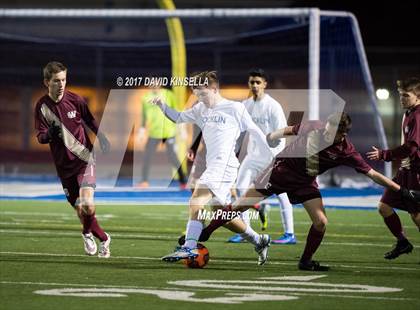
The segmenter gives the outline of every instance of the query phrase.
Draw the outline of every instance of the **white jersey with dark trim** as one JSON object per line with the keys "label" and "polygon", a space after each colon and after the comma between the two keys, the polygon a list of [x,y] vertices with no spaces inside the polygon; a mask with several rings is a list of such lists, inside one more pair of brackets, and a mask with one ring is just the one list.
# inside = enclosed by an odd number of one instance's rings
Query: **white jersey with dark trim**
{"label": "white jersey with dark trim", "polygon": [[[241,132],[245,131],[249,131],[256,141],[262,144],[265,143],[265,136],[252,120],[244,105],[239,102],[223,99],[214,107],[210,108],[206,107],[204,103],[200,102],[195,105],[191,108],[185,111],[181,112],[177,122],[187,122],[194,123],[201,128],[207,151],[206,158],[207,169],[214,166],[219,167],[224,166],[239,167],[239,162],[234,151],[236,142]],[[269,148],[266,143],[266,147],[260,151],[269,153]]]}

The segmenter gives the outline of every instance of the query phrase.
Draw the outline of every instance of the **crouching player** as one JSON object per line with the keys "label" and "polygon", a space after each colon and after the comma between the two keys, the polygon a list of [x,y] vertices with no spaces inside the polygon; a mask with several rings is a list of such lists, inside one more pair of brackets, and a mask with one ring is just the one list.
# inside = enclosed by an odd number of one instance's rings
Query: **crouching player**
{"label": "crouching player", "polygon": [[[391,190],[400,196],[405,201],[418,201],[418,192],[407,190],[370,167],[358,152],[348,138],[347,134],[351,127],[351,118],[344,113],[330,116],[325,124],[319,121],[311,121],[280,129],[267,135],[267,142],[275,145],[280,137],[300,134],[296,140],[275,158],[273,162],[256,180],[253,187],[249,188],[245,195],[232,205],[224,208],[226,212],[233,210],[246,210],[253,207],[257,202],[273,194],[287,193],[292,204],[302,203],[312,222],[307,238],[304,250],[297,267],[302,270],[319,271],[326,271],[330,267],[321,265],[316,261],[311,259],[322,242],[328,222],[321,195],[315,178],[329,169],[342,165],[354,168],[357,172],[365,174],[375,182]],[[227,222],[220,219],[215,219],[203,231],[200,240],[206,241],[213,231]],[[295,154],[305,154],[309,155],[299,157]],[[323,144],[331,146],[325,147],[318,147]]]}
{"label": "crouching player", "polygon": [[[368,158],[372,160],[382,160],[389,161],[400,160],[401,162],[397,174],[393,180],[400,185],[420,191],[420,78],[410,78],[397,82],[401,105],[406,111],[403,117],[402,126],[403,131],[402,136],[402,145],[391,150],[381,150],[373,147],[373,151],[367,153]],[[379,204],[379,212],[382,216],[386,225],[397,240],[395,247],[384,255],[384,259],[394,259],[398,257],[402,254],[409,253],[413,250],[413,246],[408,240],[405,234],[399,217],[393,209],[394,208],[406,211],[410,214],[413,221],[420,231],[420,205],[402,200],[400,195],[387,189],[384,193]]]}
{"label": "crouching player", "polygon": [[[49,93],[38,100],[35,110],[35,126],[39,143],[44,144],[49,144],[59,178],[68,201],[75,209],[83,227],[82,237],[84,242],[84,249],[87,255],[95,255],[98,250],[98,257],[106,258],[110,257],[110,246],[111,238],[99,225],[95,216],[94,194],[95,184],[95,166],[91,159],[92,146],[84,126],[88,126],[98,137],[102,151],[108,152],[110,144],[104,135],[98,133],[98,126],[87,105],[83,98],[69,91],[65,90],[66,84],[67,68],[59,62],[49,62],[43,70],[44,78],[44,83]],[[98,238],[100,242],[99,252],[94,237]]]}

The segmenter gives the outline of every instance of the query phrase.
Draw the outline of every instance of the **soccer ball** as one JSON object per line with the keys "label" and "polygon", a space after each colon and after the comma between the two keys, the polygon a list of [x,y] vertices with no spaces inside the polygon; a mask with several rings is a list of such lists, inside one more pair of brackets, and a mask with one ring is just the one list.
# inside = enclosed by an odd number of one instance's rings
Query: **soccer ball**
{"label": "soccer ball", "polygon": [[194,258],[184,259],[183,262],[184,265],[189,268],[204,268],[207,264],[209,260],[209,252],[207,248],[202,244],[198,242],[197,247],[199,255],[198,256]]}

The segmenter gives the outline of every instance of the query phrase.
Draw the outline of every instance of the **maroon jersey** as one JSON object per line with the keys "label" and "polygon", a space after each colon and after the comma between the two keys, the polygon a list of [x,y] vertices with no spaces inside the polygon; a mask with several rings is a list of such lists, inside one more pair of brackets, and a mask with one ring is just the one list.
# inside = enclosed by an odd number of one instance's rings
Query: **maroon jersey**
{"label": "maroon jersey", "polygon": [[403,119],[402,128],[402,132],[403,138],[402,145],[394,149],[390,150],[385,150],[381,152],[381,158],[386,161],[391,161],[397,159],[401,159],[401,167],[410,170],[420,171],[420,104],[411,109],[406,112]]}
{"label": "maroon jersey", "polygon": [[[357,172],[365,174],[372,169],[365,161],[346,136],[342,142],[331,145],[320,151],[316,151],[316,148],[326,144],[323,138],[323,133],[325,126],[321,121],[311,121],[293,126],[293,133],[297,135],[299,132],[299,137],[282,152],[278,154],[275,160],[277,163],[281,163],[289,168],[295,175],[307,180],[314,179],[319,175],[332,168],[342,165],[348,166],[355,169]],[[305,154],[311,146],[315,150],[306,157],[293,157],[293,154]]]}
{"label": "maroon jersey", "polygon": [[[366,174],[371,168],[363,159],[350,141],[346,137],[342,142],[331,145],[322,150],[323,138],[324,125],[318,121],[311,121],[293,127],[293,131],[296,135],[299,131],[299,137],[274,159],[272,164],[263,171],[257,178],[254,183],[256,189],[265,196],[269,196],[286,192],[292,204],[302,203],[309,200],[321,197],[316,180],[316,176],[330,169],[340,165],[345,165],[353,168],[358,172]],[[307,157],[296,157],[296,154],[305,154],[309,147],[311,151]],[[317,148],[321,151],[315,152]]]}
{"label": "maroon jersey", "polygon": [[[52,154],[56,167],[59,178],[69,178],[79,173],[81,169],[87,166],[92,149],[92,145],[86,132],[84,124],[97,134],[98,128],[97,123],[89,110],[86,102],[83,98],[72,92],[65,91],[62,99],[56,103],[47,95],[44,96],[37,102],[35,110],[35,128],[37,132],[38,141],[43,144],[49,143]],[[52,123],[54,123],[61,128],[61,138],[54,139],[50,139],[47,132]]]}

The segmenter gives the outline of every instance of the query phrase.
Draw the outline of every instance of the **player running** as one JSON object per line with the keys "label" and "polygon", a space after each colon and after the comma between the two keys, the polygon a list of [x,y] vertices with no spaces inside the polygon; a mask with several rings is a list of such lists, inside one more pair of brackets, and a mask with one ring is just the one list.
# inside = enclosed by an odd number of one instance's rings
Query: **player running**
{"label": "player running", "polygon": [[[372,160],[382,160],[389,161],[400,160],[400,166],[396,175],[393,180],[400,185],[409,188],[420,190],[420,78],[411,78],[397,82],[399,95],[402,108],[406,110],[403,117],[402,124],[402,145],[391,150],[383,150],[373,147],[373,151],[367,153],[367,157]],[[386,189],[380,201],[378,208],[380,213],[384,219],[385,224],[397,240],[395,247],[384,255],[384,259],[394,259],[405,253],[409,253],[413,251],[413,246],[408,240],[405,234],[399,217],[393,208],[407,211],[420,231],[420,205],[405,201],[395,192]]]}
{"label": "player running", "polygon": [[[245,108],[241,103],[228,100],[220,96],[217,76],[215,71],[201,73],[195,76],[197,81],[208,81],[207,86],[194,87],[193,92],[198,98],[198,103],[191,108],[182,112],[178,112],[170,108],[159,98],[155,98],[153,102],[161,108],[166,117],[174,122],[181,123],[185,122],[194,123],[200,127],[206,147],[206,169],[197,181],[189,205],[189,220],[186,227],[186,236],[184,245],[176,249],[174,253],[164,256],[162,260],[172,262],[197,256],[197,241],[204,227],[199,217],[199,213],[205,206],[211,202],[220,206],[230,203],[231,190],[236,180],[239,163],[234,151],[236,142],[241,132],[249,131],[261,144],[265,144],[265,136],[252,120]],[[228,227],[238,233],[242,233],[248,241],[255,245],[255,249],[259,256],[258,263],[263,265],[267,259],[267,253],[271,238],[267,235],[259,235],[239,219],[235,219]],[[261,152],[269,152],[269,148],[267,144]]]}
{"label": "player running", "polygon": [[[348,138],[347,134],[351,127],[351,119],[346,113],[331,115],[325,124],[319,121],[311,121],[277,130],[266,137],[270,145],[275,145],[280,138],[293,135],[299,135],[296,140],[274,159],[273,163],[256,179],[255,185],[249,188],[245,195],[232,205],[224,208],[226,212],[247,210],[263,199],[273,194],[286,193],[293,204],[302,203],[312,222],[307,238],[304,250],[298,265],[298,269],[313,271],[326,271],[330,267],[320,265],[318,261],[311,260],[323,239],[328,221],[316,180],[317,176],[332,168],[342,165],[348,166],[369,177],[376,183],[388,188],[402,197],[403,201],[420,201],[419,192],[407,190],[370,167],[358,152]],[[203,231],[200,240],[207,240],[213,231],[228,221],[221,219],[215,219]],[[307,153],[306,157],[298,157],[295,155]]]}
{"label": "player running", "polygon": [[[256,69],[249,72],[248,83],[252,96],[243,102],[252,119],[265,135],[279,128],[283,128],[287,126],[286,118],[280,103],[264,92],[267,85],[267,77],[263,69]],[[282,151],[285,145],[285,139],[281,139],[279,145],[275,148],[271,148],[271,155],[262,157],[259,150],[264,146],[258,145],[258,140],[251,136],[248,141],[247,154],[240,166],[236,186],[239,196],[242,196],[255,179],[270,163],[275,155]],[[280,213],[283,223],[284,231],[284,235],[272,241],[271,243],[278,244],[296,244],[296,239],[294,234],[293,213],[293,208],[285,192],[277,196],[280,204]],[[229,239],[229,242],[236,243],[242,242],[244,238],[239,233]],[[240,214],[242,219],[247,225],[250,225],[248,210]]]}
{"label": "player running", "polygon": [[48,89],[48,94],[38,100],[35,110],[35,126],[39,143],[44,144],[49,144],[59,178],[68,201],[75,209],[83,227],[82,236],[84,243],[84,250],[87,255],[95,255],[97,251],[97,245],[94,237],[98,238],[100,242],[98,257],[105,258],[110,257],[110,247],[111,237],[99,225],[95,215],[94,195],[95,183],[95,165],[91,158],[92,146],[84,125],[90,128],[98,137],[102,151],[108,152],[110,145],[104,134],[98,133],[98,126],[87,105],[86,101],[80,96],[65,89],[66,85],[67,68],[59,62],[50,62],[45,67],[43,71],[45,85]]}

